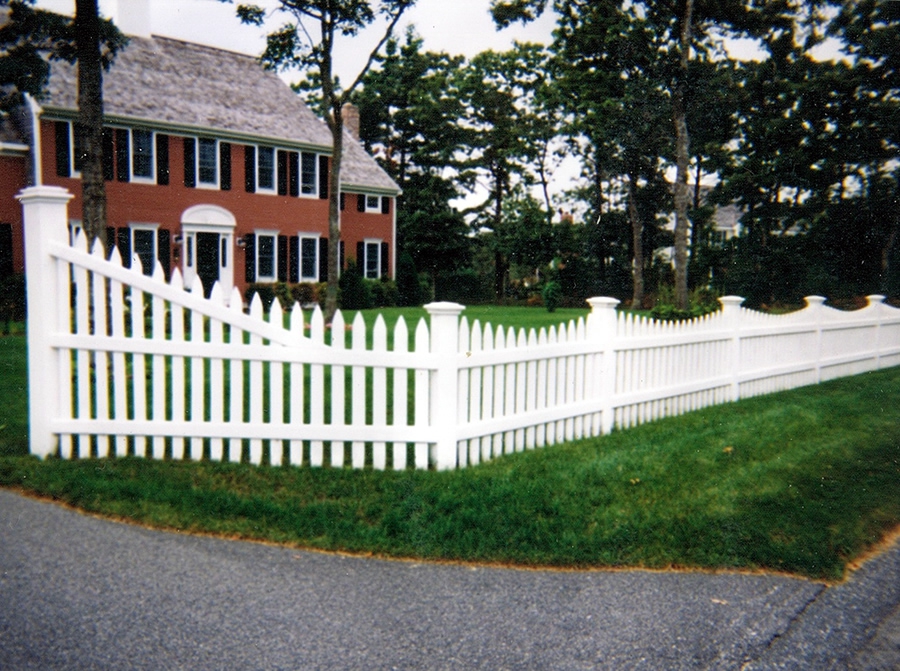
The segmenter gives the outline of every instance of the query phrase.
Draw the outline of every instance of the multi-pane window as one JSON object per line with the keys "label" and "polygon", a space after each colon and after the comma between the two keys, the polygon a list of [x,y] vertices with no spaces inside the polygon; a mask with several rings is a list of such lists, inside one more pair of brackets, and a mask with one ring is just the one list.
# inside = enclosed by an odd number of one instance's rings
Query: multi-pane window
{"label": "multi-pane window", "polygon": [[303,152],[301,155],[301,193],[305,195],[316,195],[318,190],[317,173],[317,166],[318,162],[317,155],[312,153]]}
{"label": "multi-pane window", "polygon": [[132,174],[133,178],[154,179],[153,139],[153,132],[146,130],[132,129]]}
{"label": "multi-pane window", "polygon": [[260,282],[271,281],[275,281],[275,277],[277,265],[277,233],[256,233],[256,257],[257,275],[256,280]]}
{"label": "multi-pane window", "polygon": [[319,239],[315,237],[301,237],[300,242],[300,281],[314,281],[318,279],[319,260],[318,259]]}
{"label": "multi-pane window", "polygon": [[86,151],[84,137],[84,133],[81,127],[75,123],[70,124],[72,143],[72,174],[76,177],[76,173],[80,173],[83,167],[86,156]]}
{"label": "multi-pane window", "polygon": [[270,147],[259,147],[257,155],[258,159],[257,168],[257,189],[264,191],[274,191],[276,187],[276,172],[275,149]]}
{"label": "multi-pane window", "polygon": [[138,255],[141,261],[143,269],[144,275],[152,275],[156,261],[157,247],[157,232],[155,227],[138,227],[132,226],[132,253]]}
{"label": "multi-pane window", "polygon": [[200,184],[218,186],[218,144],[215,139],[205,138],[198,138],[197,164],[198,170],[198,181]]}
{"label": "multi-pane window", "polygon": [[371,279],[377,279],[381,276],[380,261],[381,245],[380,241],[366,241],[364,248],[364,277]]}
{"label": "multi-pane window", "polygon": [[366,212],[380,212],[381,208],[381,200],[379,196],[373,195],[366,195],[366,204],[365,208]]}

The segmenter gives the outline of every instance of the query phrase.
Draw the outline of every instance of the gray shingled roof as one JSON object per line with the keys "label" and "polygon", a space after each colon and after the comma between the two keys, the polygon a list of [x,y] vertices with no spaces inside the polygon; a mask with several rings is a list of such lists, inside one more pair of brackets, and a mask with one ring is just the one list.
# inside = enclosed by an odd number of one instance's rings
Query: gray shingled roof
{"label": "gray shingled roof", "polygon": [[[150,38],[131,37],[128,46],[119,53],[110,71],[104,74],[104,112],[111,120],[136,121],[184,132],[210,132],[237,139],[266,141],[290,147],[313,148],[328,153],[332,144],[329,129],[275,73],[266,70],[251,56],[154,35]],[[354,140],[346,138],[341,183],[353,187],[399,192],[397,185]],[[76,78],[74,65],[54,61],[47,96],[40,103],[47,112],[76,110]]]}

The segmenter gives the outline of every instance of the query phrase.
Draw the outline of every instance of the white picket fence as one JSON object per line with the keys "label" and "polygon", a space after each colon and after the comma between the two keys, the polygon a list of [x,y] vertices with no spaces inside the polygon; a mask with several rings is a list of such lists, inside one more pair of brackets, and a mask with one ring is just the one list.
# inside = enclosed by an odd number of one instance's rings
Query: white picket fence
{"label": "white picket fence", "polygon": [[198,281],[187,292],[177,270],[168,284],[158,266],[153,277],[142,274],[138,257],[125,269],[116,251],[106,260],[99,244],[92,252],[80,241],[70,245],[66,225],[69,193],[55,187],[32,187],[19,195],[25,213],[31,442],[32,454],[70,457],[127,455],[381,469],[463,467],[510,453],[599,434],[718,403],[900,364],[900,312],[873,295],[865,309],[847,313],[826,307],[821,297],[809,297],[806,309],[777,317],[740,308],[741,297],[723,297],[721,312],[688,322],[661,323],[615,312],[616,299],[593,298],[589,318],[542,331],[502,329],[460,317],[464,307],[449,302],[426,305],[429,316],[411,329],[401,317],[391,333],[379,316],[367,344],[367,327],[359,315],[348,325],[339,312],[328,326],[317,309],[307,323],[299,306],[284,315],[277,301],[267,319],[257,297],[244,314],[240,295],[223,296],[216,285],[207,300]]}

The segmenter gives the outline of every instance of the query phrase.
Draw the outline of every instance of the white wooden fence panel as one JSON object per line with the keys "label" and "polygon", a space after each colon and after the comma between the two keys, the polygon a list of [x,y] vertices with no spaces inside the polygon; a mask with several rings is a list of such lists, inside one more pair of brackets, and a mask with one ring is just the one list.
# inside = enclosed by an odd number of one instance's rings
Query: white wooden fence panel
{"label": "white wooden fence panel", "polygon": [[29,329],[30,393],[47,403],[31,404],[32,450],[39,455],[57,450],[66,457],[138,455],[156,458],[229,460],[262,463],[385,469],[463,467],[505,454],[590,436],[727,401],[900,364],[900,311],[883,304],[883,296],[870,296],[868,307],[849,313],[828,308],[821,297],[809,297],[807,309],[775,317],[740,308],[741,298],[724,297],[721,312],[677,325],[616,313],[614,299],[592,299],[589,318],[539,331],[507,329],[457,318],[463,307],[445,303],[429,306],[431,328],[422,319],[415,327],[411,348],[408,324],[401,318],[390,335],[382,316],[376,320],[369,346],[361,314],[354,319],[347,347],[344,316],[338,312],[329,326],[317,308],[307,324],[298,305],[286,316],[277,302],[266,319],[258,296],[245,315],[237,289],[227,296],[214,284],[207,300],[198,278],[187,291],[177,269],[167,284],[157,263],[148,277],[135,255],[126,269],[115,249],[107,260],[98,246],[89,252],[81,235],[69,244],[64,207],[53,206],[54,222],[43,222],[34,203],[65,203],[60,189],[39,186],[23,194],[29,275],[28,296],[55,315],[45,328]]}

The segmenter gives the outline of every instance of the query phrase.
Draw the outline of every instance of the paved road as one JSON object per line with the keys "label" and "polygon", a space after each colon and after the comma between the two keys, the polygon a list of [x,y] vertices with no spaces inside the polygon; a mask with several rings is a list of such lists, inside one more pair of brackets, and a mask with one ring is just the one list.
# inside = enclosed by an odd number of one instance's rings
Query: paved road
{"label": "paved road", "polygon": [[0,490],[0,669],[478,669],[900,669],[900,546],[866,564],[848,583],[835,588],[785,577],[634,572],[566,572],[528,571],[384,561],[301,552],[292,549],[159,532],[94,518]]}

